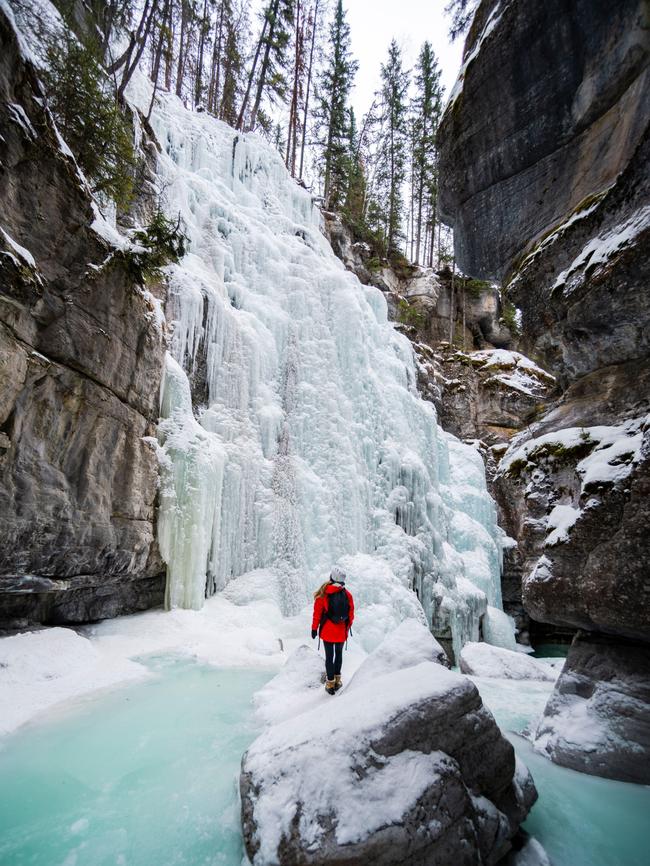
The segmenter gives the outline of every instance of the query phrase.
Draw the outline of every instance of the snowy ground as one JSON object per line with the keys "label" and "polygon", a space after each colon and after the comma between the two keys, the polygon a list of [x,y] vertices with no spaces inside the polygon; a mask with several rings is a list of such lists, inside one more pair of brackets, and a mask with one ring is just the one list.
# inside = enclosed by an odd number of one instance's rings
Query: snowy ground
{"label": "snowy ground", "polygon": [[[152,673],[139,660],[148,655],[176,655],[219,667],[280,668],[292,650],[301,643],[310,642],[311,611],[308,607],[292,618],[283,617],[275,603],[252,599],[245,606],[216,595],[199,610],[154,611],[119,618],[76,630],[65,628],[50,628],[0,639],[0,692],[3,696],[0,717],[0,735],[9,733],[63,702],[91,694],[96,691],[150,677]],[[345,657],[346,672],[351,673],[367,655],[357,638],[351,637]]]}
{"label": "snowy ground", "polygon": [[[307,606],[293,617],[284,617],[276,604],[262,598],[265,582],[275,580],[272,572],[258,571],[232,585],[230,599],[221,594],[209,599],[201,610],[150,611],[107,621],[75,630],[67,628],[49,628],[0,639],[0,691],[4,697],[0,718],[0,735],[8,733],[28,722],[44,716],[48,710],[67,701],[151,676],[151,671],[141,662],[147,656],[176,655],[213,666],[279,669],[297,646],[306,642],[316,648],[317,642],[310,642],[311,607]],[[510,696],[515,714],[529,715],[530,692],[538,697],[541,711],[552,688],[552,682],[528,683],[523,691],[520,683],[501,677],[472,677],[486,696],[501,694]],[[369,615],[367,625],[360,621],[348,643],[344,658],[344,675],[348,680],[380,640],[376,625]],[[396,629],[400,620],[379,619],[384,635]],[[379,617],[383,606],[376,604],[370,606]],[[310,704],[319,698],[308,695]]]}

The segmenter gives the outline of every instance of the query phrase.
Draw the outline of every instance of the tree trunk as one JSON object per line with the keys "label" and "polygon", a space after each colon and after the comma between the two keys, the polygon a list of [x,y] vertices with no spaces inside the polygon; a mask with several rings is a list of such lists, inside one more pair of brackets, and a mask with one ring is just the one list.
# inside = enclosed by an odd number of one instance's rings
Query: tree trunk
{"label": "tree trunk", "polygon": [[194,101],[196,106],[200,103],[201,99],[203,60],[206,32],[209,32],[210,24],[207,15],[207,0],[204,0],[203,12],[200,29],[199,42],[197,56],[197,65],[195,87],[195,96]]}
{"label": "tree trunk", "polygon": [[215,116],[220,116],[218,109],[222,55],[222,45],[224,20],[225,2],[221,2],[219,16],[213,49],[211,75],[208,97],[208,110],[212,112]]}
{"label": "tree trunk", "polygon": [[185,42],[188,19],[188,0],[181,0],[181,27],[179,39],[179,51],[177,64],[176,91],[176,96],[181,97],[184,72],[186,48],[184,44]]}
{"label": "tree trunk", "polygon": [[270,56],[278,13],[280,0],[273,0],[271,7],[268,38],[266,42],[258,84],[255,101],[248,126],[249,131],[254,130],[266,82],[266,78],[270,61]]}
{"label": "tree trunk", "polygon": [[132,61],[128,60],[117,92],[117,96],[119,100],[123,99],[125,90],[132,76],[140,61],[150,33],[157,10],[158,0],[152,0],[150,11],[143,31],[142,27],[149,0],[146,1],[143,16],[137,31],[138,49]]}
{"label": "tree trunk", "polygon": [[[430,256],[429,267],[433,268],[433,260],[435,244],[435,233],[437,213],[437,192],[434,197],[431,227],[431,233]],[[438,253],[438,269],[440,266],[440,240],[439,238]]]}
{"label": "tree trunk", "polygon": [[267,17],[265,16],[263,27],[258,41],[254,58],[247,84],[247,88],[237,122],[237,129],[242,130],[247,107],[258,61],[262,46],[264,42],[267,26],[269,22]]}
{"label": "tree trunk", "polygon": [[297,131],[299,78],[300,74],[301,62],[302,44],[300,31],[301,23],[301,0],[297,0],[296,7],[295,42],[294,74],[287,140],[285,164],[292,176],[295,176],[295,158]]}
{"label": "tree trunk", "polygon": [[163,9],[162,19],[160,27],[159,38],[155,53],[152,75],[153,85],[153,91],[148,111],[146,117],[148,123],[153,109],[158,83],[159,74],[165,36],[165,31],[168,21],[171,16],[171,0],[165,0],[165,5]]}
{"label": "tree trunk", "polygon": [[302,179],[303,173],[308,111],[313,64],[313,60],[317,28],[318,10],[320,0],[315,0],[314,16],[312,26],[312,31],[310,51],[310,57],[308,71],[305,100],[302,129],[302,136],[300,156],[299,179]]}
{"label": "tree trunk", "polygon": [[466,292],[465,281],[463,281],[462,286],[462,333],[463,351],[466,351]]}

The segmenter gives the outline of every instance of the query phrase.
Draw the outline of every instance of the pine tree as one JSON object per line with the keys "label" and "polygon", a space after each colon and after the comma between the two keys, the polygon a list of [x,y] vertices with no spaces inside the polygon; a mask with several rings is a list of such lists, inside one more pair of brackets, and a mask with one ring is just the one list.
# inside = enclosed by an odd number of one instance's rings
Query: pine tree
{"label": "pine tree", "polygon": [[289,118],[285,162],[286,167],[290,170],[292,176],[295,176],[296,149],[299,127],[299,115],[300,99],[302,91],[302,81],[304,73],[304,57],[305,41],[304,0],[296,0],[295,17],[294,50],[294,59]]}
{"label": "pine tree", "polygon": [[350,40],[350,29],[345,19],[342,0],[338,0],[333,20],[330,27],[328,51],[328,60],[320,79],[318,112],[323,130],[324,197],[328,209],[337,209],[343,201],[347,184],[347,144],[349,136],[347,105],[358,65],[351,55]]}
{"label": "pine tree", "polygon": [[213,46],[207,104],[208,111],[216,115],[219,113],[218,107],[221,84],[223,60],[227,23],[232,19],[232,6],[230,0],[222,0],[218,7],[215,22],[215,30],[213,38]]}
{"label": "pine tree", "polygon": [[161,18],[157,30],[154,34],[154,43],[151,79],[154,85],[148,111],[146,117],[147,121],[150,119],[154,104],[159,83],[159,78],[161,61],[171,39],[171,26],[172,0],[164,0],[164,4]]}
{"label": "pine tree", "polygon": [[408,148],[408,130],[407,95],[409,79],[407,72],[403,70],[401,52],[397,42],[393,39],[390,44],[386,63],[381,66],[381,96],[382,100],[381,113],[382,134],[379,143],[376,175],[378,203],[383,213],[385,248],[386,254],[390,257],[399,252],[399,245],[403,238],[402,226],[404,214],[403,187],[406,179]]}
{"label": "pine tree", "polygon": [[412,144],[413,162],[412,185],[412,234],[415,244],[413,257],[415,262],[420,263],[423,256],[423,224],[427,211],[435,211],[435,203],[437,199],[437,163],[436,136],[442,110],[443,89],[440,83],[441,71],[434,53],[429,42],[425,42],[418,57],[415,79],[416,92],[412,107]]}
{"label": "pine tree", "polygon": [[198,42],[194,95],[194,101],[195,105],[199,105],[203,103],[204,92],[203,73],[205,46],[211,31],[211,10],[209,6],[208,0],[203,0],[203,5],[202,14],[198,24],[199,35]]}
{"label": "pine tree", "polygon": [[239,99],[243,70],[244,41],[248,27],[247,8],[242,1],[237,5],[231,0],[221,0],[216,7],[209,81],[207,93],[207,110],[211,113],[230,124],[235,126],[237,119],[237,106]]}
{"label": "pine tree", "polygon": [[364,218],[366,181],[354,109],[350,108],[349,113],[348,132],[347,167],[347,186],[343,212],[346,222],[360,235],[366,235]]}
{"label": "pine tree", "polygon": [[55,119],[58,127],[95,192],[112,197],[119,207],[127,208],[132,196],[136,164],[130,124],[120,108],[113,79],[106,75],[100,61],[102,49],[92,42],[86,45],[70,34],[62,40],[53,41],[48,50],[48,65],[42,74],[47,104]]}
{"label": "pine tree", "polygon": [[240,5],[237,15],[229,14],[226,20],[226,27],[223,64],[223,84],[218,115],[222,120],[234,126],[237,120],[237,105],[239,98],[243,70],[244,41],[248,27],[248,22],[246,6]]}

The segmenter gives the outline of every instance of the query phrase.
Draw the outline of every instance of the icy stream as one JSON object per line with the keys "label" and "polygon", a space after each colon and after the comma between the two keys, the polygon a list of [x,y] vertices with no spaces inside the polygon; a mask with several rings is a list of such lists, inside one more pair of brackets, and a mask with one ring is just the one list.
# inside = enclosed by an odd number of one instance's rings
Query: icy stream
{"label": "icy stream", "polygon": [[478,687],[484,702],[491,710],[503,732],[508,735],[518,755],[531,771],[540,796],[524,825],[525,829],[542,843],[550,858],[552,866],[644,866],[647,862],[647,823],[650,812],[650,787],[612,781],[576,772],[556,765],[534,751],[529,741],[519,734],[541,714],[554,684],[529,681],[512,681],[472,677]]}
{"label": "icy stream", "polygon": [[[256,734],[251,721],[251,696],[273,673],[248,669],[227,670],[163,658],[154,663],[156,678],[61,706],[47,717],[0,741],[0,866],[242,866],[242,853],[236,785],[241,755]],[[533,752],[526,740],[512,734],[514,746],[533,773],[540,797],[525,826],[546,847],[554,866],[644,866],[647,861],[646,819],[650,811],[650,789],[586,776],[560,768]],[[504,730],[520,731],[541,709],[553,684],[477,679],[482,695]]]}

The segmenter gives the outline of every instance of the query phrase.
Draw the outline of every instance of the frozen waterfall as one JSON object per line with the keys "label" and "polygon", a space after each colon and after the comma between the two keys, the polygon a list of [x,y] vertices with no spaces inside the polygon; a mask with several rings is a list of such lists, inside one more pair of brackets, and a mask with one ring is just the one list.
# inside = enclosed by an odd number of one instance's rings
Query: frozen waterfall
{"label": "frozen waterfall", "polygon": [[[337,561],[345,565],[360,605],[376,623],[360,637],[367,645],[377,642],[385,623],[424,614],[437,635],[452,639],[456,650],[467,640],[477,640],[481,615],[500,630],[500,548],[494,503],[487,493],[481,456],[437,427],[434,407],[417,396],[413,353],[409,341],[388,322],[386,301],[377,289],[363,286],[336,258],[320,229],[320,215],[309,194],[290,178],[279,154],[255,135],[243,135],[204,113],[190,113],[171,95],[159,94],[151,122],[162,148],[157,175],[169,215],[181,214],[190,240],[189,254],[169,271],[170,294],[165,315],[174,328],[161,402],[162,479],[159,542],[168,570],[167,605],[200,608],[204,598],[259,568],[273,574],[276,599],[287,615],[304,608],[313,589]],[[131,94],[135,102],[146,103],[142,79]],[[512,644],[512,629],[506,620],[501,641]]]}

